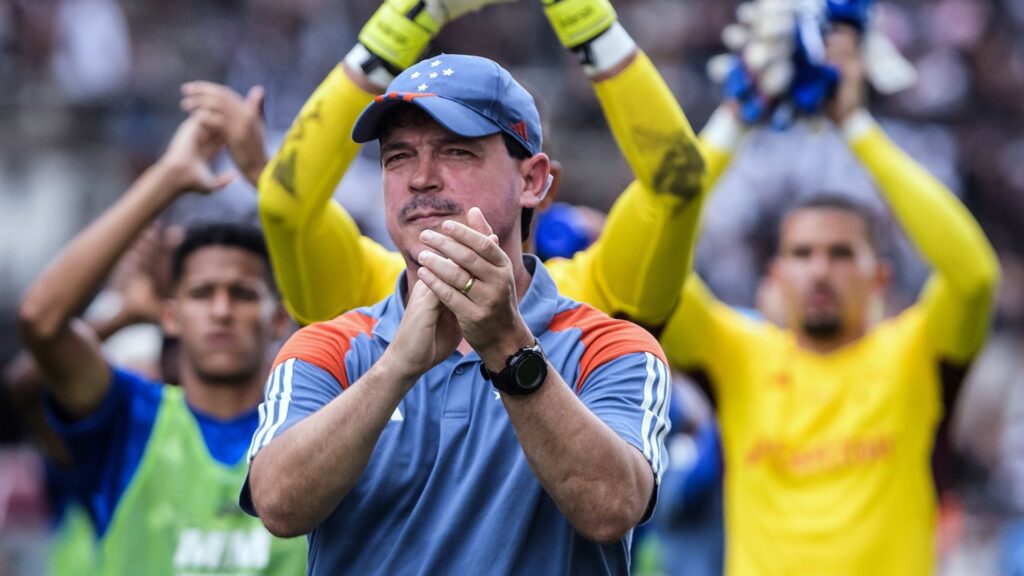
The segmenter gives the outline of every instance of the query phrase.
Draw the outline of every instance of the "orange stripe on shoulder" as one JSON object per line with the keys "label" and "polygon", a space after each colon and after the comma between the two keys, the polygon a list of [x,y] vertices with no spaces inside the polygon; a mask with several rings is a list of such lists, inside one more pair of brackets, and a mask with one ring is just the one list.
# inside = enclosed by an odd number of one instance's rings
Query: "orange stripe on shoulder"
{"label": "orange stripe on shoulder", "polygon": [[332,320],[309,325],[301,329],[288,339],[274,361],[275,366],[286,360],[294,358],[314,365],[332,374],[344,390],[350,385],[344,363],[345,357],[351,347],[351,341],[361,334],[370,334],[375,327],[376,319],[355,311],[351,311]]}
{"label": "orange stripe on shoulder", "polygon": [[581,339],[584,345],[584,353],[580,361],[580,375],[576,387],[577,394],[581,391],[583,383],[592,372],[602,365],[614,359],[632,353],[649,352],[668,364],[665,355],[657,341],[650,333],[633,323],[623,320],[614,319],[587,304],[582,304],[576,308],[556,314],[549,325],[549,329],[556,332],[577,328],[581,330]]}

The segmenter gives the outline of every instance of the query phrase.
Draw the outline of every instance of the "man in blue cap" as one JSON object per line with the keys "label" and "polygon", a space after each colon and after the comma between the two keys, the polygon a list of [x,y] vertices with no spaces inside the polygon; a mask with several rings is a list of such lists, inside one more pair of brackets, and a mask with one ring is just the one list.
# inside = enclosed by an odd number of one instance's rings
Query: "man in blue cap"
{"label": "man in blue cap", "polygon": [[355,141],[380,140],[388,230],[408,265],[390,298],[301,330],[282,348],[266,388],[260,426],[252,440],[250,471],[240,499],[244,509],[259,516],[273,534],[309,534],[311,574],[525,574],[627,574],[631,529],[651,514],[665,460],[669,382],[664,357],[656,341],[641,328],[560,296],[540,260],[521,251],[522,213],[538,205],[548,181],[549,161],[542,149],[539,117],[531,96],[503,69],[489,59],[443,54],[408,68],[364,112],[353,131]]}

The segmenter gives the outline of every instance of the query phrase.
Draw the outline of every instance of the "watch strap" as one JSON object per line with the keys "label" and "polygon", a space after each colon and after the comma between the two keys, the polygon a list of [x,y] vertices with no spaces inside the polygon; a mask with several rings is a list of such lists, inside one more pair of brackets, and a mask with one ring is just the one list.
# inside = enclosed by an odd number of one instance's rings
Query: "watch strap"
{"label": "watch strap", "polygon": [[533,345],[521,348],[506,359],[505,365],[500,372],[492,372],[487,368],[485,363],[481,362],[480,367],[481,373],[485,381],[490,381],[495,388],[508,394],[517,395],[529,394],[537,390],[540,386],[530,389],[523,389],[516,380],[516,375],[515,371],[519,360],[528,354],[537,354],[546,363],[547,357],[540,345],[540,341],[535,338]]}

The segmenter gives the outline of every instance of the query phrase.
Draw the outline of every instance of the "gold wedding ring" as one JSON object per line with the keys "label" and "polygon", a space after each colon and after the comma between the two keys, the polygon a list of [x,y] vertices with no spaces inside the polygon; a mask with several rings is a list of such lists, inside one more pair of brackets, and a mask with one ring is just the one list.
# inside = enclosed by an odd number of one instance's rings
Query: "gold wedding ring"
{"label": "gold wedding ring", "polygon": [[465,285],[461,290],[462,295],[468,295],[468,291],[469,292],[473,286],[475,282],[475,278],[471,276]]}

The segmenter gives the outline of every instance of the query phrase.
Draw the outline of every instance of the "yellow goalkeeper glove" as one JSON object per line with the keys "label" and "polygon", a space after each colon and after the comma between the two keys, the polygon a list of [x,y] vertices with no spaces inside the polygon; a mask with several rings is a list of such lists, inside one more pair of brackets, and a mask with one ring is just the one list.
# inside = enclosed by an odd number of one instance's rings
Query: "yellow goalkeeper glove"
{"label": "yellow goalkeeper glove", "polygon": [[585,72],[591,76],[595,76],[613,68],[637,50],[635,42],[618,22],[614,8],[609,0],[542,0],[545,13],[561,43],[567,48],[576,52],[579,56]]}

